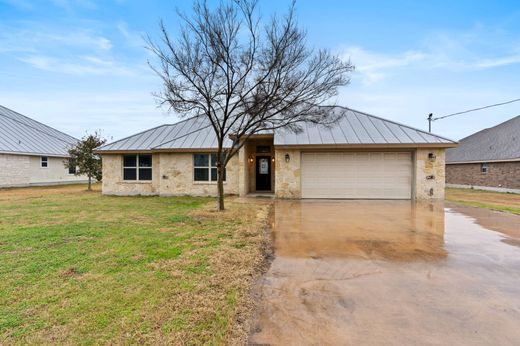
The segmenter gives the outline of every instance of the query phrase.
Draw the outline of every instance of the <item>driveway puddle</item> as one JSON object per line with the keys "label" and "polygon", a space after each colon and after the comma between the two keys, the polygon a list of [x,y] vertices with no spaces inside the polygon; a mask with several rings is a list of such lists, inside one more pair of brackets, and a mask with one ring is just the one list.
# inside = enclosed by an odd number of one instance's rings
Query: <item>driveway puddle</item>
{"label": "driveway puddle", "polygon": [[275,258],[269,271],[260,284],[262,300],[250,341],[254,344],[279,345],[469,345],[520,345],[520,221],[520,217],[486,210],[449,205],[398,201],[276,201],[273,219]]}

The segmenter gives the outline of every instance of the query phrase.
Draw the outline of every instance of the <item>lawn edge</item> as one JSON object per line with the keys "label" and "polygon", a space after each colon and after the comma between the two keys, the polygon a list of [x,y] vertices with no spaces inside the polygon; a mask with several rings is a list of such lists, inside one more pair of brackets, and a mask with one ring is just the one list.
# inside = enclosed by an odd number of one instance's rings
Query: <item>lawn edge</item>
{"label": "lawn edge", "polygon": [[246,290],[241,303],[237,304],[237,309],[234,315],[233,322],[226,344],[233,345],[247,345],[255,322],[261,297],[259,289],[259,283],[262,279],[269,269],[274,258],[274,254],[271,222],[274,210],[272,202],[267,207],[267,214],[260,223],[262,238],[262,242],[260,248],[260,255],[253,269],[253,274],[248,282],[249,286]]}

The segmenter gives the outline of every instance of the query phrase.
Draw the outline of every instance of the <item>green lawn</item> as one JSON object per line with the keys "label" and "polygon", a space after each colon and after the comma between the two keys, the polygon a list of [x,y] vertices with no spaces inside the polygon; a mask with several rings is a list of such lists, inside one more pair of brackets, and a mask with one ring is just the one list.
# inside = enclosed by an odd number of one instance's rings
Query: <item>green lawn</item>
{"label": "green lawn", "polygon": [[262,255],[267,241],[263,231],[267,216],[267,205],[252,206],[233,200],[228,201],[228,211],[221,213],[213,212],[214,200],[201,198],[119,197],[102,196],[99,192],[85,192],[83,186],[0,190],[0,344],[40,344],[44,343],[89,344],[111,343],[138,344],[223,344],[244,338],[250,305],[249,288],[264,263]]}
{"label": "green lawn", "polygon": [[504,193],[470,189],[446,188],[446,200],[448,201],[470,206],[489,209],[520,215],[520,194]]}

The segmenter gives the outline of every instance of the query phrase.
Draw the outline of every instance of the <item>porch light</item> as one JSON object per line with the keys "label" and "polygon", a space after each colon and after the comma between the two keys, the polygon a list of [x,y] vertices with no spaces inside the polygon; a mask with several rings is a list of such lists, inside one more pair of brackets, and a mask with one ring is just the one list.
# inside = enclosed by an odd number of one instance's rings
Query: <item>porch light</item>
{"label": "porch light", "polygon": [[290,156],[287,152],[285,155],[285,162],[289,163],[288,162],[290,161]]}
{"label": "porch light", "polygon": [[272,158],[272,162],[274,163],[275,162],[275,158],[273,156]]}
{"label": "porch light", "polygon": [[432,152],[431,151],[428,155],[428,157],[429,161],[434,162],[436,159],[436,155]]}
{"label": "porch light", "polygon": [[250,155],[248,159],[249,161],[249,163],[253,163],[254,161],[254,160],[253,156]]}

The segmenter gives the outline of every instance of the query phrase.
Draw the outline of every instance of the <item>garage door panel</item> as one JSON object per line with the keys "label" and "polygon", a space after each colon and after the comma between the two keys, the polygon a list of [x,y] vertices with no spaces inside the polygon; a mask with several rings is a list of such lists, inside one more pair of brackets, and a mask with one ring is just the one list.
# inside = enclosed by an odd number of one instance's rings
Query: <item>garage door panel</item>
{"label": "garage door panel", "polygon": [[412,167],[411,152],[350,152],[346,153],[337,152],[333,153],[302,153],[302,198],[358,198],[411,199]]}

